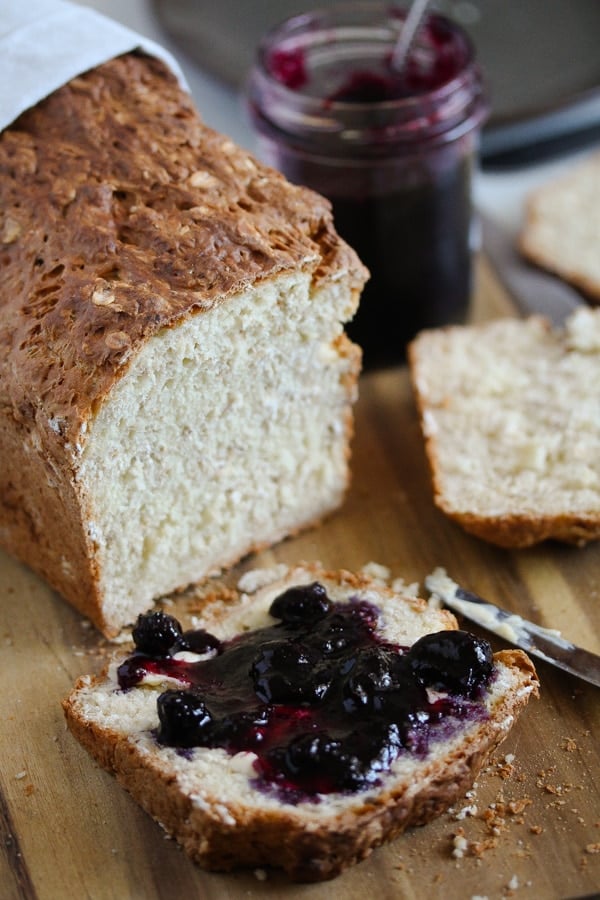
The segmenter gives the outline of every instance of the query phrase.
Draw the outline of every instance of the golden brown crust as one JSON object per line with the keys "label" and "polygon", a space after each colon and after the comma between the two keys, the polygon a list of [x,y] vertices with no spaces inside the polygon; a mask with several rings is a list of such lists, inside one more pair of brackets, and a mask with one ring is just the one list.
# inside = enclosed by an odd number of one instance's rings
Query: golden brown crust
{"label": "golden brown crust", "polygon": [[547,540],[554,540],[573,545],[582,546],[591,541],[600,539],[600,525],[595,516],[588,521],[583,517],[566,515],[541,517],[509,515],[492,519],[470,513],[459,513],[454,510],[446,508],[442,499],[436,494],[438,505],[450,519],[454,521],[466,531],[488,542],[504,548],[513,549],[522,549]]}
{"label": "golden brown crust", "polygon": [[161,61],[138,54],[125,54],[73,80],[22,116],[0,136],[0,207],[2,211],[3,313],[0,325],[0,372],[4,395],[16,419],[25,425],[33,418],[47,431],[50,418],[63,441],[80,439],[80,424],[88,418],[140,344],[157,331],[204,310],[257,281],[303,267],[325,278],[342,266],[351,272],[359,289],[365,272],[355,255],[335,234],[328,202],[310,191],[295,186],[201,123],[189,97]]}

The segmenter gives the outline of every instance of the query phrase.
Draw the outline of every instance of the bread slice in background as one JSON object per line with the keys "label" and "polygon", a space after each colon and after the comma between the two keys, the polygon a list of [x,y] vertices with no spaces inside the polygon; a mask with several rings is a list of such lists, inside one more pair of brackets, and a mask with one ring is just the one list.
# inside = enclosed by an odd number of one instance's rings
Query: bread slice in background
{"label": "bread slice in background", "polygon": [[367,270],[334,230],[329,204],[314,193],[292,185],[226,138],[203,125],[189,98],[162,61],[131,52],[72,80],[14,122],[0,137],[0,251],[2,258],[0,321],[0,545],[33,568],[108,636],[114,636],[156,598],[201,579],[247,554],[317,522],[340,505],[346,489],[360,353],[342,331],[356,309]]}
{"label": "bread slice in background", "polygon": [[567,320],[564,329],[554,330],[544,318],[504,319],[482,324],[421,332],[409,348],[410,371],[430,468],[435,504],[468,532],[503,547],[525,547],[547,539],[583,543],[600,538],[600,311],[583,306]]}
{"label": "bread slice in background", "polygon": [[525,203],[525,213],[519,240],[519,247],[524,256],[532,262],[571,283],[582,292],[593,302],[600,302],[600,153],[594,153],[582,162],[578,162],[563,174],[550,180],[531,192]]}
{"label": "bread slice in background", "polygon": [[[469,789],[492,750],[505,738],[528,699],[537,693],[537,678],[531,660],[519,650],[496,653],[492,678],[478,702],[475,717],[443,724],[424,755],[402,751],[379,782],[355,793],[336,792],[294,802],[257,788],[250,753],[230,755],[223,750],[198,747],[183,752],[157,743],[154,732],[158,724],[156,699],[166,684],[120,690],[115,675],[120,659],[114,661],[100,677],[83,677],[63,705],[71,732],[101,765],[112,772],[143,808],[180,842],[191,857],[207,869],[222,870],[248,866],[278,866],[299,882],[329,879],[411,826],[423,825],[448,808]],[[452,614],[364,575],[325,571],[315,564],[246,574],[241,582],[242,594],[230,594],[225,602],[210,596],[196,623],[222,639],[275,623],[268,613],[272,600],[288,587],[320,581],[333,601],[344,603],[355,597],[368,601],[378,609],[377,636],[407,648],[424,634],[457,629]]]}

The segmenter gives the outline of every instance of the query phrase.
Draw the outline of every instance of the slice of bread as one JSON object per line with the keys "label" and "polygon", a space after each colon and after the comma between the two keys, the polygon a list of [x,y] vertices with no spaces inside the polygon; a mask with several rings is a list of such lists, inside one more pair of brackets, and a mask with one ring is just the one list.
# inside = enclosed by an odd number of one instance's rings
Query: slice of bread
{"label": "slice of bread", "polygon": [[525,547],[547,539],[583,543],[600,538],[600,407],[597,387],[600,377],[600,311],[582,306],[567,320],[564,329],[553,330],[544,318],[502,319],[483,324],[428,331],[419,335],[409,349],[410,371],[432,476],[435,504],[470,533],[504,547]]}
{"label": "slice of bread", "polygon": [[554,178],[531,192],[526,199],[524,220],[519,240],[520,250],[526,258],[571,283],[593,301],[600,302],[600,254],[598,250],[598,238],[600,234],[600,154],[597,152],[559,177]]}
{"label": "slice of bread", "polygon": [[201,122],[191,100],[161,61],[133,52],[77,77],[28,111],[0,135],[0,244],[3,265],[0,295],[0,545],[33,568],[108,636],[114,636],[157,598],[207,577],[251,552],[316,523],[339,506],[347,488],[360,350],[347,339],[342,327],[356,309],[366,270],[334,230],[329,202],[310,191],[295,186]]}
{"label": "slice of bread", "polygon": [[[529,697],[538,693],[534,666],[523,652],[512,650],[495,654],[491,679],[473,705],[474,714],[461,719],[446,717],[432,733],[426,751],[402,750],[375,782],[353,792],[336,791],[293,800],[258,787],[251,752],[230,754],[219,748],[176,749],[157,742],[157,695],[169,685],[152,683],[120,690],[116,674],[120,660],[114,661],[100,677],[83,677],[63,704],[69,727],[80,742],[186,850],[203,867],[224,871],[240,866],[281,867],[295,881],[316,881],[333,877],[409,827],[424,824],[445,810],[468,790],[488,755],[506,736]],[[408,648],[426,633],[457,630],[454,615],[364,575],[324,571],[315,564],[246,574],[241,582],[242,594],[229,595],[226,601],[210,596],[202,612],[200,625],[221,639],[275,624],[268,611],[273,600],[289,587],[320,582],[331,600],[345,604],[358,598],[377,608],[376,638]]]}

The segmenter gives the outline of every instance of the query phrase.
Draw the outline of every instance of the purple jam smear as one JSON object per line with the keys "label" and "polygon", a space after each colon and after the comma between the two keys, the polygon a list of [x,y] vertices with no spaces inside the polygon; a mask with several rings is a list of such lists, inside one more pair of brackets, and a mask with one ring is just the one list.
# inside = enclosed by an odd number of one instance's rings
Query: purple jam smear
{"label": "purple jam smear", "polygon": [[[203,630],[183,632],[176,619],[156,612],[140,617],[133,633],[137,650],[117,669],[120,689],[133,689],[148,673],[177,679],[181,686],[161,693],[157,701],[159,719],[158,742],[187,752],[194,747],[223,748],[229,752],[253,751],[257,788],[275,792],[287,802],[318,799],[318,794],[359,791],[378,783],[401,752],[425,756],[431,740],[452,734],[462,723],[486,717],[480,698],[494,671],[490,643],[460,630],[427,635],[408,648],[386,641],[377,630],[380,614],[374,605],[357,598],[341,605],[330,601],[322,584],[316,583],[290,588],[275,599],[269,611],[278,623],[222,641]],[[179,651],[192,649],[207,656],[194,662],[173,658]]]}

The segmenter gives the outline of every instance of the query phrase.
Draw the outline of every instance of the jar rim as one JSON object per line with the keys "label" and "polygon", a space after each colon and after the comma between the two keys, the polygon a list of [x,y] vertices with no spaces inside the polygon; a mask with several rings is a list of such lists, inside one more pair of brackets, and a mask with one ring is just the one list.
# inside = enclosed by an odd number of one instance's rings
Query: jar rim
{"label": "jar rim", "polygon": [[[387,65],[407,10],[390,4],[351,0],[291,17],[268,31],[259,45],[255,62],[248,75],[245,92],[250,117],[260,133],[301,146],[307,146],[317,141],[321,152],[327,154],[381,156],[397,148],[450,142],[479,127],[487,115],[488,107],[482,76],[471,40],[462,27],[447,17],[431,12],[424,22],[433,22],[441,31],[429,30],[427,40],[458,38],[458,63],[453,76],[433,89],[401,94],[400,98],[353,101],[332,99],[331,84],[361,70],[357,66],[380,68],[384,82],[389,74]],[[310,73],[320,90],[303,91],[304,81],[295,87],[286,85],[285,80],[295,76],[294,65],[298,63],[305,78],[305,46],[309,52],[314,48]],[[427,54],[437,53],[435,45],[424,43]],[[348,40],[349,33],[362,35],[361,42]],[[281,71],[285,78],[278,78],[275,63],[286,66]],[[334,42],[338,33],[347,40]],[[275,59],[283,46],[284,56]]]}
{"label": "jar rim", "polygon": [[[262,76],[277,86],[282,97],[294,102],[301,101],[306,108],[322,109],[324,97],[308,94],[288,86],[270,71],[268,58],[276,42],[306,33],[309,26],[331,34],[338,26],[326,23],[336,15],[362,12],[369,18],[362,27],[374,31],[378,27],[375,18],[380,15],[382,23],[404,22],[407,14],[407,9],[384,2],[375,3],[364,0],[346,0],[329,7],[319,7],[290,17],[271,28],[263,36],[257,47],[254,73],[258,67]],[[375,104],[381,110],[407,110],[428,100],[435,101],[455,92],[465,78],[465,74],[475,62],[475,48],[469,35],[459,24],[440,13],[433,11],[427,14],[426,21],[442,23],[460,37],[464,52],[463,66],[453,77],[427,92],[391,99],[378,100],[376,104],[371,101],[329,99],[326,106],[339,113],[346,111],[372,109]]]}

